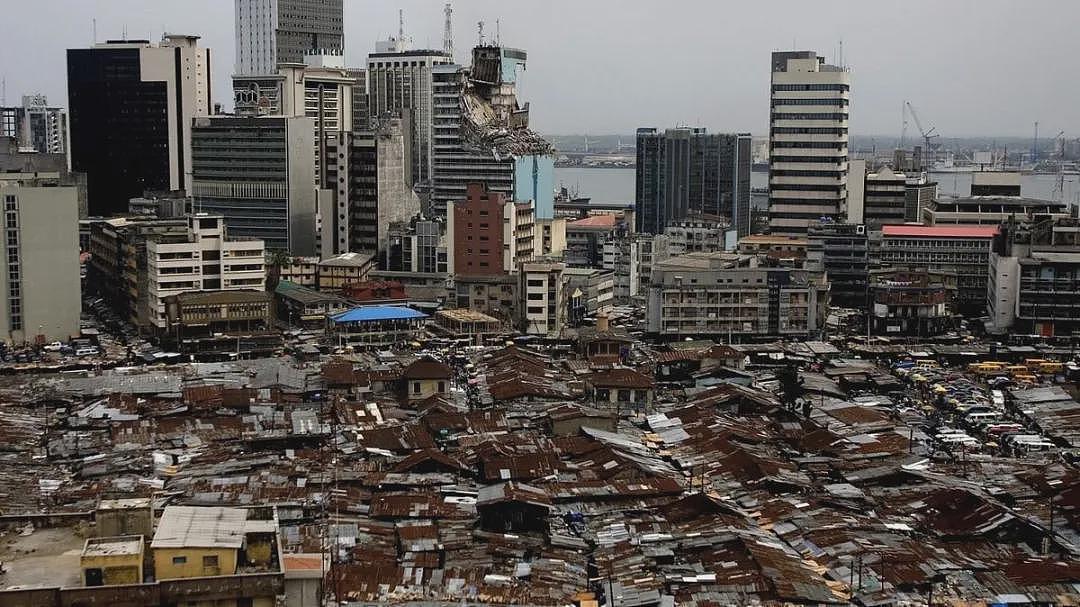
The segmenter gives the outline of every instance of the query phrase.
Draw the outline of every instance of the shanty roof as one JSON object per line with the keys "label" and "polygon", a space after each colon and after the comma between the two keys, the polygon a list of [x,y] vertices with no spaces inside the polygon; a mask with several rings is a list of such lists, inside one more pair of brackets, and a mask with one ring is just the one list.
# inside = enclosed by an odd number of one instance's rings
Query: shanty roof
{"label": "shanty roof", "polygon": [[388,320],[406,320],[426,318],[427,315],[407,307],[393,306],[361,306],[331,317],[334,322],[372,322]]}
{"label": "shanty roof", "polygon": [[999,232],[998,226],[953,225],[925,226],[919,225],[905,225],[883,225],[882,230],[884,236],[915,237],[945,237],[968,238],[990,238]]}
{"label": "shanty roof", "polygon": [[477,494],[477,506],[481,506],[509,502],[518,502],[531,504],[551,509],[551,500],[546,491],[537,487],[521,483],[508,482],[501,484],[481,487]]}
{"label": "shanty roof", "polygon": [[452,377],[452,370],[446,365],[433,359],[425,358],[413,362],[402,372],[402,378],[408,380],[433,379],[446,379]]}
{"label": "shanty roof", "polygon": [[248,511],[242,508],[171,506],[165,509],[151,543],[151,548],[185,548],[189,547],[208,548],[227,548],[238,549],[243,545],[245,527]]}
{"label": "shanty roof", "polygon": [[598,387],[647,389],[653,387],[653,380],[647,376],[631,369],[611,369],[593,373],[589,380],[592,385]]}

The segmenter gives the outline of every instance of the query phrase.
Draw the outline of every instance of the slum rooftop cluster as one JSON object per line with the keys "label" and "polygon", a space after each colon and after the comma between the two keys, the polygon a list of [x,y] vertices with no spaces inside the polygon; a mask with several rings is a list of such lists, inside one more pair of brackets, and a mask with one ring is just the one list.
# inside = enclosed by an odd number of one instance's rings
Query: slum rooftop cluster
{"label": "slum rooftop cluster", "polygon": [[[989,450],[956,453],[936,443],[914,398],[925,388],[916,379],[866,358],[854,359],[824,342],[731,346],[694,341],[652,350],[617,330],[581,332],[573,348],[488,347],[427,357],[368,353],[305,366],[278,359],[106,372],[100,376],[39,379],[4,391],[0,427],[5,473],[0,480],[2,512],[89,512],[101,498],[156,497],[160,505],[239,507],[275,505],[281,524],[281,546],[285,554],[330,553],[324,590],[342,601],[463,601],[496,604],[563,605],[592,599],[624,606],[763,604],[924,604],[929,593],[942,600],[1055,603],[1080,600],[1079,472],[1061,456],[1078,434],[1059,433],[1057,451],[1005,456]],[[1022,410],[1058,415],[1055,427],[1080,421],[1080,405],[1059,387],[1013,391]],[[804,407],[791,407],[784,399],[783,364],[800,360]]]}

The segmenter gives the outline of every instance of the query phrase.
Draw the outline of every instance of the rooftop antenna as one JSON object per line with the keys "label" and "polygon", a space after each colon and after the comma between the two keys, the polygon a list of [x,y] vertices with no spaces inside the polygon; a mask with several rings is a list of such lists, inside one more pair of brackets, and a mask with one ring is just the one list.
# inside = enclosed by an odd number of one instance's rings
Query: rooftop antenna
{"label": "rooftop antenna", "polygon": [[500,47],[501,43],[501,38],[500,21],[497,17],[496,22],[496,30],[495,45]]}
{"label": "rooftop antenna", "polygon": [[445,21],[444,26],[444,38],[443,42],[444,46],[444,51],[452,60],[453,56],[453,46],[452,23],[452,14],[453,10],[450,2],[449,1],[445,3],[444,10]]}
{"label": "rooftop antenna", "polygon": [[93,44],[97,44],[96,18],[92,18],[92,28]]}
{"label": "rooftop antenna", "polygon": [[6,76],[0,78],[0,107],[6,107]]}
{"label": "rooftop antenna", "polygon": [[839,65],[842,69],[844,67],[843,54],[843,41],[842,36],[839,41],[839,55],[838,59]]}
{"label": "rooftop antenna", "polygon": [[122,28],[122,40],[126,42],[128,37],[127,32],[127,27],[125,23]]}
{"label": "rooftop antenna", "polygon": [[398,36],[399,41],[404,42],[405,33],[404,35],[405,27],[404,22],[403,9],[399,9],[399,38]]}
{"label": "rooftop antenna", "polygon": [[482,46],[484,45],[484,20],[479,20],[478,23],[479,45]]}

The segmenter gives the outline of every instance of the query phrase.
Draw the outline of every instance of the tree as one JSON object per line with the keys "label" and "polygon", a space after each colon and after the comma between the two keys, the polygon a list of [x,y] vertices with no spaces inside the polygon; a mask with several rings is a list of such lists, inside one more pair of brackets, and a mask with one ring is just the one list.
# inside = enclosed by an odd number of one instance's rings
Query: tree
{"label": "tree", "polygon": [[266,288],[268,292],[275,292],[280,280],[281,272],[281,268],[292,264],[292,259],[287,251],[277,250],[267,252],[265,263],[267,271]]}

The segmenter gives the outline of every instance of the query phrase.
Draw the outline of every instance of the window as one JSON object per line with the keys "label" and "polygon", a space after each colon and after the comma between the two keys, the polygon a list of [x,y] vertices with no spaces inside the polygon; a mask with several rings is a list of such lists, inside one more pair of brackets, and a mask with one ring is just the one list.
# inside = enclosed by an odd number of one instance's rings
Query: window
{"label": "window", "polygon": [[204,568],[214,568],[218,567],[219,563],[217,555],[211,555],[207,556],[202,556],[202,564]]}
{"label": "window", "polygon": [[441,394],[442,393],[446,391],[445,382],[443,381],[439,381],[438,384],[438,390]]}
{"label": "window", "polygon": [[172,565],[183,565],[187,563],[187,559],[186,556],[174,556],[172,559]]}
{"label": "window", "polygon": [[419,382],[413,382],[413,393],[416,394],[420,394],[421,392],[421,383]]}
{"label": "window", "polygon": [[631,391],[627,389],[620,389],[617,393],[617,397],[619,402],[629,402],[630,400]]}

